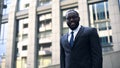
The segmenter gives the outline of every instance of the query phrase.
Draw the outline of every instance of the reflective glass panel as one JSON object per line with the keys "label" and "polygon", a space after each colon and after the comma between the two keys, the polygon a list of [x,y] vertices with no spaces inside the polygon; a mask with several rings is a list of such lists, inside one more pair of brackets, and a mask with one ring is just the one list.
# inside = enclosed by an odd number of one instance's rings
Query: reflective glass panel
{"label": "reflective glass panel", "polygon": [[104,6],[104,2],[96,4],[97,14],[98,20],[105,19],[105,13]]}

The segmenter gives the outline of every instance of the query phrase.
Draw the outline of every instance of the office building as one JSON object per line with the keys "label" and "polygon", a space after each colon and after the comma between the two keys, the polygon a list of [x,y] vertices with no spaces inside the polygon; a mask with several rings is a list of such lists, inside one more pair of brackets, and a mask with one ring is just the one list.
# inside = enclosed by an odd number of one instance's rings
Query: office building
{"label": "office building", "polygon": [[[5,57],[4,57],[2,62],[3,66],[5,65],[6,68],[41,68],[50,66],[59,65],[60,63],[60,59],[59,61],[60,55],[60,37],[65,34],[68,30],[65,19],[65,15],[66,11],[70,9],[74,9],[78,11],[80,15],[80,24],[84,26],[93,27],[97,28],[97,30],[99,34],[101,45],[103,49],[104,58],[104,67],[110,68],[120,68],[120,66],[118,63],[120,60],[118,59],[120,56],[120,29],[120,11],[119,0],[6,0],[6,2],[9,6],[8,5],[9,10],[4,8],[1,28],[0,45],[0,46],[4,46],[6,52],[3,53],[5,53]],[[108,62],[111,64],[106,64],[106,62]],[[111,56],[108,56],[112,54],[112,59]]]}

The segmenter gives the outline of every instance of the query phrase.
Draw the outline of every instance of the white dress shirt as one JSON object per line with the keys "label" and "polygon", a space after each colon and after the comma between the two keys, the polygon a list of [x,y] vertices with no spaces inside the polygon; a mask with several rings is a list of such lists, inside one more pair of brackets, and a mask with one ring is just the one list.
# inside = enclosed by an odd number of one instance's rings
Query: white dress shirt
{"label": "white dress shirt", "polygon": [[70,42],[71,34],[72,30],[74,33],[74,41],[75,39],[75,38],[78,32],[81,27],[81,25],[80,25],[74,30],[69,29],[68,38],[68,42]]}

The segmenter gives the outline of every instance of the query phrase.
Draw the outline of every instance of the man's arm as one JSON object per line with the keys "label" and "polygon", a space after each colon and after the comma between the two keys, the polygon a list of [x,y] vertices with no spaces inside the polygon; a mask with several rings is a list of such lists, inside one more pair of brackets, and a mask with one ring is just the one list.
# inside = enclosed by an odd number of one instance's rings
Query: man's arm
{"label": "man's arm", "polygon": [[102,49],[100,43],[99,37],[96,29],[94,28],[93,27],[90,37],[90,43],[91,49],[92,63],[92,68],[102,68],[102,60],[103,62],[102,55]]}
{"label": "man's arm", "polygon": [[65,68],[65,54],[62,44],[62,40],[60,40],[60,68]]}

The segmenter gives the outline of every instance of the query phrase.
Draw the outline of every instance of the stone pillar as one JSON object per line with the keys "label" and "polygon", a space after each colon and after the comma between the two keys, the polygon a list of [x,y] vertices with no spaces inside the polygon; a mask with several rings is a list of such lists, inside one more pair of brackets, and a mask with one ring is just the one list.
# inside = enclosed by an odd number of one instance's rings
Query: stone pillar
{"label": "stone pillar", "polygon": [[27,68],[38,68],[37,59],[38,56],[37,45],[38,47],[37,42],[38,44],[37,39],[37,19],[36,10],[37,4],[37,0],[30,0],[29,13],[28,11],[29,15],[28,13],[29,20],[28,33],[28,40],[29,44],[28,42],[28,48],[27,61]]}
{"label": "stone pillar", "polygon": [[80,17],[80,24],[84,26],[89,26],[89,15],[88,12],[89,14],[88,9],[88,5],[87,0],[78,0],[78,9]]}
{"label": "stone pillar", "polygon": [[113,0],[109,0],[108,3],[109,14],[111,26],[112,26],[112,31],[113,43],[114,47],[113,45],[114,50],[120,50],[120,46],[117,45],[120,45],[120,12],[119,7],[118,0],[114,0],[113,2]]}
{"label": "stone pillar", "polygon": [[[15,19],[17,5],[17,0],[12,0],[11,5],[9,10],[8,23],[9,30],[8,31],[7,41],[6,52],[6,68],[16,68],[16,51],[17,53],[16,48],[17,50],[16,43],[16,17]],[[11,10],[11,8],[12,8],[12,9]]]}
{"label": "stone pillar", "polygon": [[52,0],[52,63],[53,65],[61,63],[60,62],[60,40],[61,30],[60,32],[61,28],[61,24],[60,17],[61,17],[60,12],[61,14],[60,9],[60,0]]}

